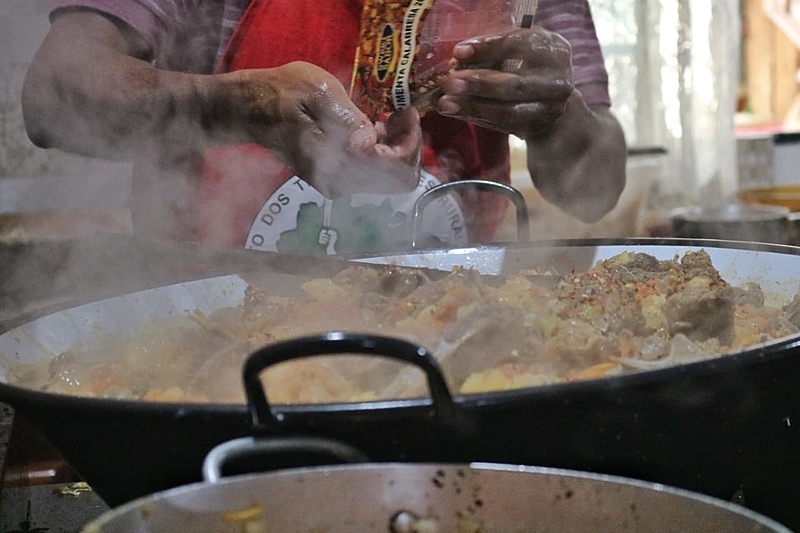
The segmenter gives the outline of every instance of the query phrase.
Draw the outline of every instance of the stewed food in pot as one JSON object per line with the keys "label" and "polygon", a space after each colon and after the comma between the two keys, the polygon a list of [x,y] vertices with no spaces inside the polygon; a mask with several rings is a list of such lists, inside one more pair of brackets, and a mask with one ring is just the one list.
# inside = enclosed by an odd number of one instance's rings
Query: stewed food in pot
{"label": "stewed food in pot", "polygon": [[[394,266],[354,265],[331,277],[303,282],[296,296],[276,295],[268,285],[250,284],[240,305],[221,309],[210,314],[188,313],[189,322],[171,323],[162,320],[55,356],[45,364],[20,364],[8,370],[8,382],[55,393],[151,401],[236,403],[245,401],[240,378],[243,362],[251,352],[269,343],[314,333],[345,331],[393,336],[410,340],[430,350],[437,359],[452,390],[465,394],[531,387],[645,371],[722,356],[799,332],[800,300],[776,303],[754,282],[735,287],[720,276],[707,253],[700,249],[664,261],[644,253],[626,252],[598,262],[588,271],[556,274],[525,271],[490,280],[470,269],[457,268],[444,277],[432,281],[419,269]],[[425,393],[425,381],[420,370],[382,359],[342,356],[306,358],[276,365],[263,374],[266,389],[272,403],[342,402],[417,396]]]}

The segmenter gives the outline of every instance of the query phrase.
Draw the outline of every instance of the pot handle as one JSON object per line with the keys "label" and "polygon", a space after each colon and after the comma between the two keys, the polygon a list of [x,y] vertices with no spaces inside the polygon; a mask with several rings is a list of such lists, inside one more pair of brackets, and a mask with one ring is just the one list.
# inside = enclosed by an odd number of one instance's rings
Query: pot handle
{"label": "pot handle", "polygon": [[222,471],[224,465],[231,461],[238,459],[273,456],[278,454],[295,453],[303,453],[321,455],[340,463],[364,463],[369,462],[369,458],[361,451],[349,445],[333,440],[314,437],[293,437],[262,439],[251,437],[243,437],[222,443],[214,447],[205,458],[202,467],[202,472],[204,480],[210,483],[217,483],[223,478]]}
{"label": "pot handle", "polygon": [[347,355],[360,354],[381,356],[412,364],[421,369],[426,375],[434,416],[447,420],[453,418],[455,413],[454,403],[443,374],[436,360],[430,352],[423,347],[401,339],[383,336],[333,332],[315,336],[308,336],[268,345],[252,353],[244,364],[243,377],[245,391],[254,428],[261,429],[271,426],[276,427],[282,422],[283,416],[273,411],[268,401],[260,375],[264,370],[273,365],[291,360],[313,356],[330,355]]}
{"label": "pot handle", "polygon": [[529,212],[524,196],[515,188],[507,184],[486,180],[461,180],[438,185],[422,193],[415,202],[412,223],[412,248],[417,249],[423,210],[435,200],[453,190],[473,187],[484,192],[493,192],[507,197],[516,206],[517,242],[530,242]]}

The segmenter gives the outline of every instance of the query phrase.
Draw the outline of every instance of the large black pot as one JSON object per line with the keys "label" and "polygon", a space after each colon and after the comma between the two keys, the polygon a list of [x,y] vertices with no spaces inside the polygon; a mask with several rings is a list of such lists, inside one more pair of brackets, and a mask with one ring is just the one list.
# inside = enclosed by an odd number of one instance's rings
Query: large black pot
{"label": "large black pot", "polygon": [[[742,488],[747,505],[794,528],[800,528],[800,441],[795,421],[800,420],[800,394],[796,391],[800,373],[800,337],[796,336],[722,358],[640,374],[508,392],[451,397],[431,357],[418,348],[391,340],[334,335],[270,347],[254,355],[245,371],[252,405],[161,404],[67,397],[0,384],[0,397],[42,430],[92,486],[111,506],[163,489],[197,481],[203,458],[217,443],[256,432],[269,435],[298,434],[331,437],[360,448],[374,461],[449,462],[482,461],[558,467],[605,473],[663,483],[727,499]],[[267,408],[253,378],[260,369],[282,359],[310,353],[327,353],[355,349],[413,361],[427,371],[433,395],[430,400]],[[548,262],[583,260],[609,256],[625,249],[652,253],[663,259],[704,246],[727,279],[758,281],[768,291],[784,292],[789,300],[800,282],[800,249],[741,243],[633,240],[552,243],[547,247],[490,248],[381,259],[396,262],[413,261],[432,268],[462,262],[490,273]],[[7,361],[23,358],[36,347],[25,337],[45,325],[34,322],[0,336],[0,349]],[[132,306],[143,298],[132,295],[121,300]],[[19,349],[8,354],[9,339],[16,338]],[[556,265],[562,273],[569,266]]]}

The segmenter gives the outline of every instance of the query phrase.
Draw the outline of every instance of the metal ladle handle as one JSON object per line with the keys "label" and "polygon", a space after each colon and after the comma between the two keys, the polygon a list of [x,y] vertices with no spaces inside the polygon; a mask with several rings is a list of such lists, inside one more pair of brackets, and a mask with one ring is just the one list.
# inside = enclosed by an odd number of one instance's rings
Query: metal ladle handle
{"label": "metal ladle handle", "polygon": [[412,223],[412,248],[417,249],[423,212],[430,203],[454,190],[472,187],[484,192],[493,192],[507,197],[516,206],[517,238],[518,242],[526,243],[530,241],[529,215],[525,199],[517,189],[507,184],[486,180],[461,180],[438,185],[422,193],[415,202]]}

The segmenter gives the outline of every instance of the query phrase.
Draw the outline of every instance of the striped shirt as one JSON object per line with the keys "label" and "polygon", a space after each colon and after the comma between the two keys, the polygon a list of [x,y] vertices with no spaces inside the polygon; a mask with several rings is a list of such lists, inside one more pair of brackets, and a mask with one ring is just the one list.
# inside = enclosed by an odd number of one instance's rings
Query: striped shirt
{"label": "striped shirt", "polygon": [[[119,19],[128,24],[144,38],[152,50],[152,59],[159,67],[171,70],[200,73],[212,73],[251,0],[57,0],[54,14],[61,9],[71,7],[83,7],[103,12]],[[539,0],[534,24],[560,34],[571,43],[573,58],[573,80],[588,104],[610,104],[607,72],[604,65],[602,51],[597,38],[588,0]]]}

